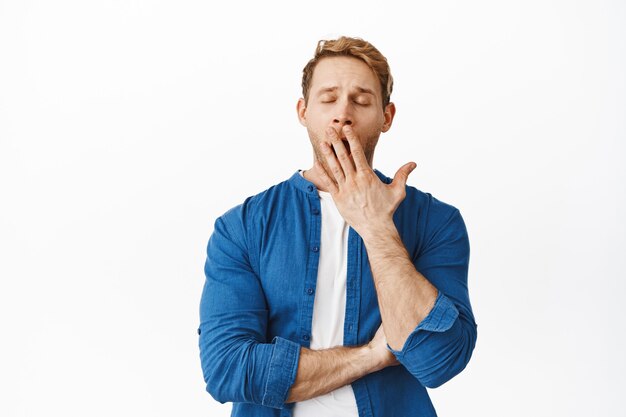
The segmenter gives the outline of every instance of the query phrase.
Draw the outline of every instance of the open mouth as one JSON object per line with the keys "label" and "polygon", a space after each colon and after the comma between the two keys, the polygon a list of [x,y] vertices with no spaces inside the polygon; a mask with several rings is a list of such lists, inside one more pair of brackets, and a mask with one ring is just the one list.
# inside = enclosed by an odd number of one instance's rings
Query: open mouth
{"label": "open mouth", "polygon": [[[345,138],[341,138],[342,142],[349,156],[350,154],[351,156],[351,151],[349,142]],[[332,145],[331,148],[332,150],[336,157],[337,155],[337,154],[334,147]]]}
{"label": "open mouth", "polygon": [[348,143],[347,139],[342,139],[342,143],[343,143],[346,149],[348,154],[350,155],[351,154],[351,150],[349,142]]}

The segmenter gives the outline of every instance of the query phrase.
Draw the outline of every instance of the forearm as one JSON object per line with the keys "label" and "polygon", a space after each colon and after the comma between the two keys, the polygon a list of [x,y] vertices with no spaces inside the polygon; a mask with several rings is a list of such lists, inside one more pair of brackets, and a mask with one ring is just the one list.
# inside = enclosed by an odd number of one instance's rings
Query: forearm
{"label": "forearm", "polygon": [[295,381],[291,388],[286,403],[302,401],[325,394],[348,384],[368,374],[376,371],[384,367],[381,361],[376,359],[369,347],[367,345],[358,347],[338,347],[322,350],[312,350],[305,348],[301,348],[300,357]]}
{"label": "forearm", "polygon": [[382,321],[389,346],[395,350],[401,350],[407,338],[416,327],[428,314],[434,306],[438,291],[413,265],[395,226],[391,223],[370,234],[364,235],[364,242],[368,255],[370,266],[376,289]]}

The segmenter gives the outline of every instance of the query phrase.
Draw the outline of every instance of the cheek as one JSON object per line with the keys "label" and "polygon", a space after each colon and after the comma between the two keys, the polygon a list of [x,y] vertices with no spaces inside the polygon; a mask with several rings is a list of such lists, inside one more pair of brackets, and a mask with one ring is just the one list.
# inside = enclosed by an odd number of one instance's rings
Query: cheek
{"label": "cheek", "polygon": [[371,129],[372,128],[379,127],[383,125],[384,121],[384,114],[380,108],[376,108],[370,105],[365,112],[361,113],[359,118],[363,121],[367,121],[366,125]]}
{"label": "cheek", "polygon": [[309,127],[313,130],[318,131],[322,130],[323,131],[326,126],[328,126],[329,122],[328,121],[328,117],[327,117],[319,112],[310,115],[307,120],[308,122]]}

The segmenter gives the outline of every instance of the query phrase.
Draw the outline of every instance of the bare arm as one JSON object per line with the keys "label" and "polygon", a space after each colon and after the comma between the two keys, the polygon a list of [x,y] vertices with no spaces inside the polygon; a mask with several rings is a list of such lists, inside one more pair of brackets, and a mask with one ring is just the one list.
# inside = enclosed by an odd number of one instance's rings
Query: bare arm
{"label": "bare arm", "polygon": [[338,347],[322,350],[301,349],[296,379],[290,390],[286,403],[302,401],[325,394],[348,384],[368,374],[390,366],[399,364],[392,353],[386,347],[385,334],[381,326],[372,340],[369,344],[357,347]]}
{"label": "bare arm", "polygon": [[371,235],[365,235],[364,240],[376,289],[382,320],[385,325],[386,334],[391,348],[398,351],[402,349],[407,338],[421,321],[428,315],[435,303],[439,291],[415,268],[392,221],[386,228]]}
{"label": "bare arm", "polygon": [[351,146],[351,156],[347,151],[334,128],[328,129],[327,133],[332,143],[336,156],[328,145],[322,144],[321,149],[332,172],[326,172],[319,162],[316,162],[315,173],[322,185],[330,191],[337,206],[344,219],[359,233],[365,244],[377,292],[382,321],[385,325],[387,338],[392,349],[401,350],[407,338],[416,326],[428,315],[434,304],[438,293],[436,288],[422,275],[414,267],[403,244],[393,221],[393,214],[406,195],[405,187],[408,176],[415,167],[415,163],[408,163],[399,169],[390,185],[383,184],[369,166],[360,143],[349,126],[344,126],[343,130]]}

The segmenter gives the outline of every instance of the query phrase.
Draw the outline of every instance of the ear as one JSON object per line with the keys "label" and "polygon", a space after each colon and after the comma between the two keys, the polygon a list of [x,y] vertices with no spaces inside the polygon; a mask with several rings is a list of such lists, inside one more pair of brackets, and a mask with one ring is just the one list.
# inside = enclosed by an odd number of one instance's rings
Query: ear
{"label": "ear", "polygon": [[297,103],[297,112],[300,123],[301,124],[306,127],[307,126],[306,119],[306,104],[304,99],[300,98]]}
{"label": "ear", "polygon": [[384,122],[381,131],[383,132],[387,132],[391,127],[396,111],[395,104],[391,102],[386,106],[386,107],[384,111]]}

